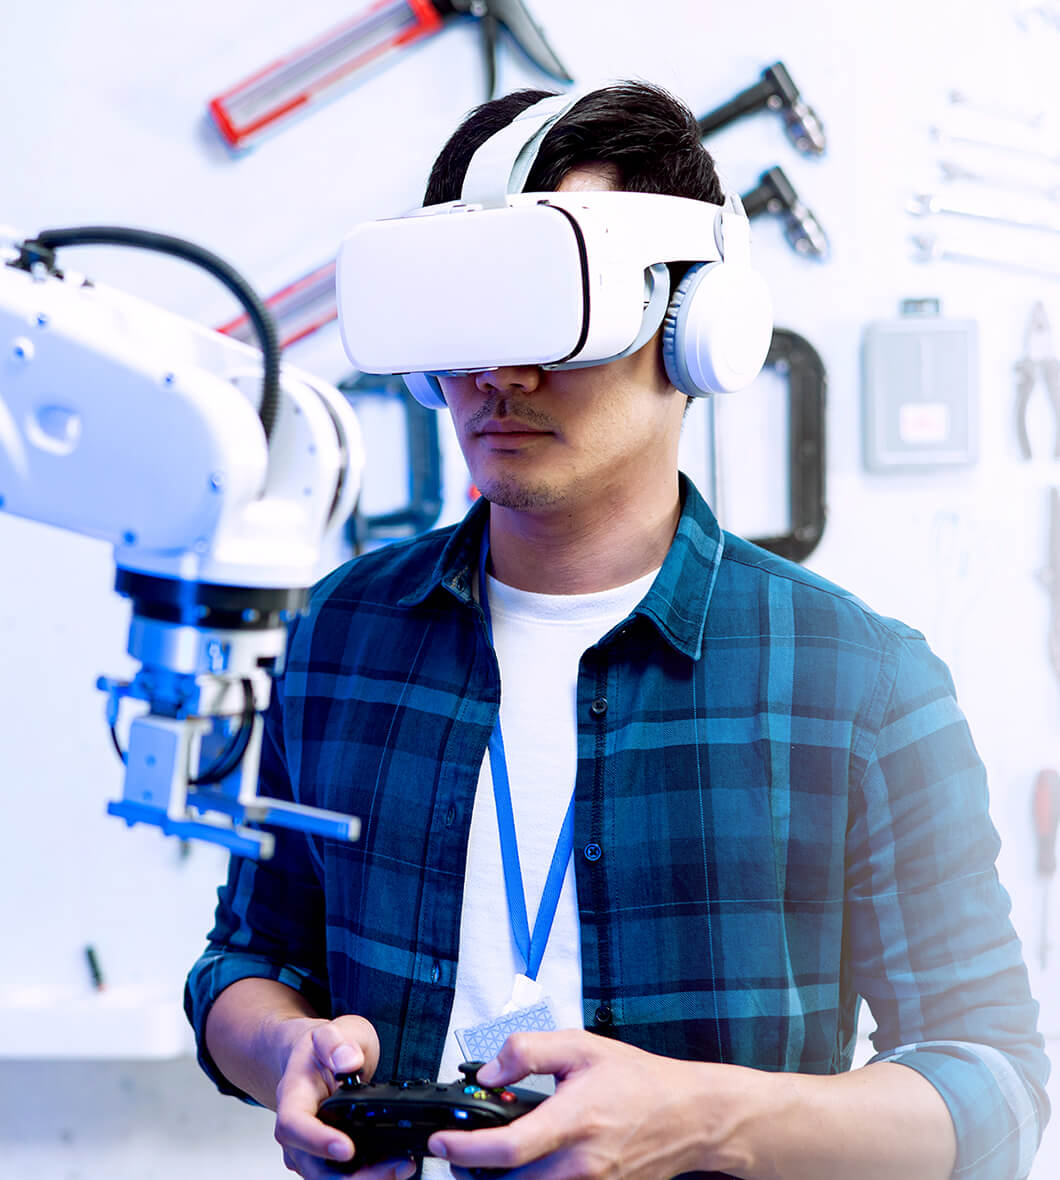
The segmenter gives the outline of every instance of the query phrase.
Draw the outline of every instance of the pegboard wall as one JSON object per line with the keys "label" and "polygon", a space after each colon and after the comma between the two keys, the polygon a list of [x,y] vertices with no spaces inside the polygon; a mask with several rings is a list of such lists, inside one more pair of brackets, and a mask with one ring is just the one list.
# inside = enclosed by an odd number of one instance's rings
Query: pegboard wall
{"label": "pegboard wall", "polygon": [[[908,208],[919,193],[968,204],[1004,219],[1060,222],[1054,203],[1018,190],[1060,186],[1060,167],[1044,159],[1059,143],[1056,6],[991,0],[969,11],[954,0],[898,0],[886,6],[763,3],[736,7],[697,0],[612,0],[606,5],[530,0],[534,14],[578,84],[635,76],[666,84],[700,115],[756,81],[765,67],[781,59],[828,131],[828,152],[816,160],[799,155],[769,112],[736,122],[708,140],[727,186],[746,194],[769,167],[780,166],[830,238],[828,261],[812,261],[792,250],[777,216],[755,218],[755,253],[773,288],[778,323],[810,340],[827,367],[827,530],[807,563],[880,609],[920,627],[950,665],[991,778],[994,814],[1004,842],[1001,864],[1049,1034],[1060,1037],[1060,949],[1043,970],[1028,798],[1038,768],[1060,764],[1060,671],[1048,662],[1049,597],[1037,576],[1047,559],[1046,489],[1060,481],[1047,411],[1032,403],[1033,457],[1019,455],[1013,419],[1014,373],[1030,308],[1041,299],[1060,334],[1060,233]],[[417,205],[432,156],[461,116],[484,97],[484,68],[475,28],[460,20],[240,156],[229,151],[206,114],[207,99],[359,10],[347,0],[310,0],[294,9],[275,0],[187,0],[178,8],[102,0],[91,7],[62,0],[48,6],[16,5],[7,15],[0,89],[0,220],[28,234],[47,226],[101,223],[143,226],[192,239],[228,259],[266,295],[326,262],[353,223]],[[190,1047],[178,1004],[184,973],[207,931],[225,855],[203,845],[188,850],[104,816],[105,801],[120,794],[120,768],[109,743],[96,676],[128,674],[126,604],[112,593],[113,566],[106,546],[0,514],[0,933],[0,1059],[179,1059]],[[901,299],[939,298],[944,315],[975,318],[979,332],[979,456],[970,466],[920,474],[869,474],[861,461],[860,344],[866,323],[895,318]],[[783,524],[786,414],[777,381],[718,406],[719,464],[707,455],[702,407],[688,416],[683,464],[705,482],[716,474],[724,523],[751,534]],[[75,269],[212,326],[237,313],[226,291],[187,265],[136,251],[80,249]],[[75,1174],[50,1124],[28,1123],[0,1147],[0,1171],[21,1158],[42,1176],[121,1176],[105,1145]],[[291,360],[333,382],[350,372],[334,325],[291,347]],[[553,83],[503,36],[498,63],[499,90]],[[467,474],[444,425],[444,523],[467,507]],[[913,235],[928,235],[936,252],[999,257],[1008,266],[918,260]],[[83,951],[93,945],[109,987],[95,991]],[[982,179],[945,179],[941,161]]]}

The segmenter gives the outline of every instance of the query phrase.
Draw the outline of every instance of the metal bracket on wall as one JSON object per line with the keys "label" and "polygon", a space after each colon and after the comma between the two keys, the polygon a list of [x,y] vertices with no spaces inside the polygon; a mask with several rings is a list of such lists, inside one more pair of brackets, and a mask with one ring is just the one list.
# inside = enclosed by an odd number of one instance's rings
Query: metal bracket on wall
{"label": "metal bracket on wall", "polygon": [[773,110],[781,115],[788,138],[798,151],[805,155],[815,156],[823,154],[827,146],[824,129],[814,110],[806,104],[783,63],[778,61],[763,71],[760,80],[702,117],[698,121],[701,136],[706,137],[741,117],[763,110]]}
{"label": "metal bracket on wall", "polygon": [[786,535],[752,539],[754,543],[780,556],[796,562],[804,561],[816,547],[823,534],[826,519],[825,486],[826,372],[821,357],[807,340],[793,331],[777,327],[774,331],[765,366],[787,379],[789,414],[789,494],[791,529]]}
{"label": "metal bracket on wall", "polygon": [[949,262],[994,268],[999,270],[1051,280],[1060,280],[1060,266],[1040,265],[1003,255],[975,252],[951,246],[934,234],[913,234],[911,238],[913,260],[920,263]]}
{"label": "metal bracket on wall", "polygon": [[346,531],[355,551],[368,541],[390,540],[417,535],[430,529],[439,518],[442,508],[442,462],[437,412],[422,405],[413,398],[400,375],[356,374],[339,383],[338,388],[356,405],[359,400],[371,397],[388,398],[402,403],[405,418],[409,497],[406,505],[384,513],[366,515],[357,510],[350,518]]}
{"label": "metal bracket on wall", "polygon": [[750,219],[765,213],[776,215],[783,220],[785,238],[797,254],[823,261],[827,260],[830,248],[826,233],[817,218],[802,201],[786,175],[779,166],[774,166],[761,174],[757,186],[743,194],[741,199],[746,215]]}
{"label": "metal bracket on wall", "polygon": [[[697,120],[701,137],[705,138],[738,119],[761,110],[773,110],[781,115],[788,138],[799,152],[808,156],[821,156],[827,148],[824,127],[814,111],[806,104],[783,63],[778,61],[763,71],[759,81]],[[819,221],[800,199],[794,187],[781,169],[775,166],[761,174],[757,186],[741,196],[748,218],[765,213],[777,215],[783,219],[785,236],[794,251],[804,257],[826,260],[829,253],[828,239]]]}

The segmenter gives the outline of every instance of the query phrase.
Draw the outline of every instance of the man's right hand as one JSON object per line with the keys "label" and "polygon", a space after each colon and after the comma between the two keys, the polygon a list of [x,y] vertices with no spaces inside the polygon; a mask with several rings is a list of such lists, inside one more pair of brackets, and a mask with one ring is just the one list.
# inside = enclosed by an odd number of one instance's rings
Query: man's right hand
{"label": "man's right hand", "polygon": [[[271,979],[248,977],[233,982],[217,996],[206,1018],[205,1045],[221,1073],[236,1087],[262,1105],[277,1112],[275,1136],[283,1149],[284,1164],[306,1180],[335,1180],[337,1173],[326,1165],[325,1160],[350,1161],[356,1152],[350,1138],[316,1118],[320,1104],[338,1088],[336,1074],[359,1073],[365,1081],[373,1075],[379,1060],[379,1039],[373,1026],[360,1016],[345,1015],[329,1021],[318,1016],[299,992]],[[378,1164],[358,1171],[358,1180],[402,1180],[416,1169],[407,1160]]]}
{"label": "man's right hand", "polygon": [[[286,1065],[276,1089],[276,1138],[282,1148],[285,1166],[307,1180],[335,1180],[336,1172],[326,1166],[325,1160],[348,1161],[355,1157],[355,1146],[349,1137],[320,1121],[317,1112],[322,1102],[337,1090],[337,1074],[358,1073],[366,1082],[374,1074],[379,1055],[378,1037],[372,1025],[361,1017],[348,1015],[329,1021],[297,1021],[301,1028],[289,1051]],[[359,1180],[405,1180],[416,1172],[412,1161],[401,1160],[378,1164],[358,1171]]]}

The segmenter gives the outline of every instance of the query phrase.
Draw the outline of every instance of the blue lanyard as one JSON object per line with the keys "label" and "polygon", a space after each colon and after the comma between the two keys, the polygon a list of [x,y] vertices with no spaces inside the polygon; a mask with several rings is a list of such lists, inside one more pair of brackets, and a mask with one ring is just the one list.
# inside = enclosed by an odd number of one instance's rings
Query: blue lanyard
{"label": "blue lanyard", "polygon": [[[506,893],[513,936],[526,965],[526,975],[532,980],[536,980],[558,906],[563,881],[573,848],[574,797],[572,793],[549,869],[531,935],[529,927],[522,873],[519,858],[507,763],[498,712],[489,741],[489,754],[501,847]],[[493,633],[487,593],[486,570],[488,551],[488,524],[482,547],[479,571],[480,599],[489,640],[493,644]]]}

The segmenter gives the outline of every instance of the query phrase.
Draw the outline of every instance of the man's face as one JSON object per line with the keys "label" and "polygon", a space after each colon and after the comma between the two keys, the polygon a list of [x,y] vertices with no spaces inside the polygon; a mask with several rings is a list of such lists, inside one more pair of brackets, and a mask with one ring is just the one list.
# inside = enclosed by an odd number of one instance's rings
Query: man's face
{"label": "man's face", "polygon": [[[634,496],[660,479],[675,484],[678,446],[685,399],[667,382],[657,336],[635,354],[606,364],[573,370],[547,370],[534,366],[513,366],[439,380],[471,475],[480,492],[495,505],[522,511],[574,510],[588,500],[603,504]],[[614,188],[614,173],[599,165],[574,168],[560,186],[561,191]]]}

